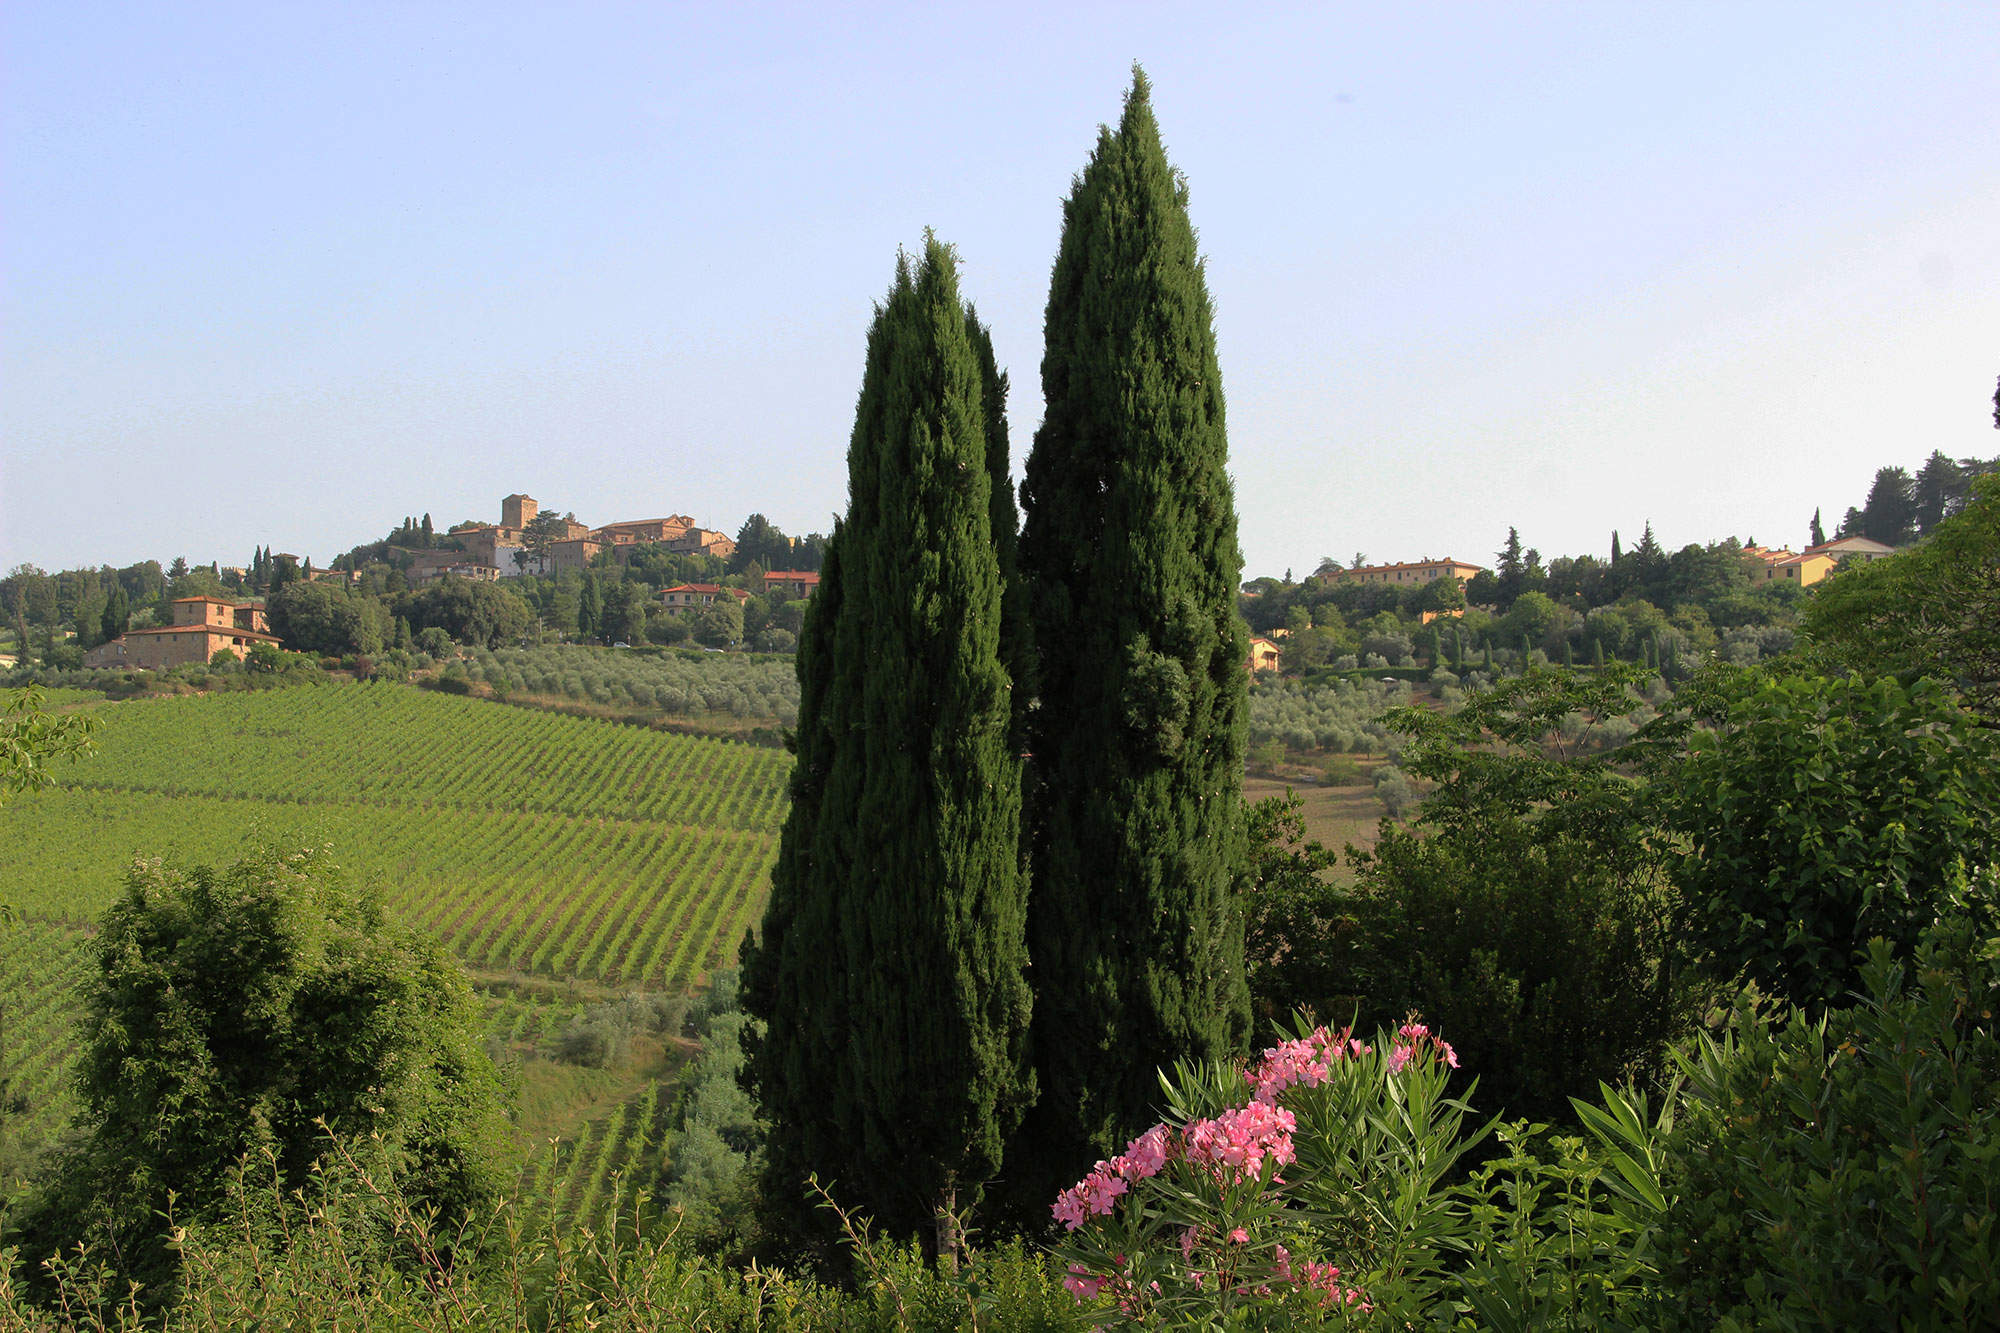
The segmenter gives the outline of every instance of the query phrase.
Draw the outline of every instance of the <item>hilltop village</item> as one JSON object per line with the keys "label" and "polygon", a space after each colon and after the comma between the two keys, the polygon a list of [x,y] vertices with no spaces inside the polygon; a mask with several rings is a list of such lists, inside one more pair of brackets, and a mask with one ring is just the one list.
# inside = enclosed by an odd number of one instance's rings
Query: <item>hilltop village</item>
{"label": "hilltop village", "polygon": [[[501,498],[496,522],[466,519],[439,531],[425,513],[318,566],[310,558],[259,546],[246,565],[142,564],[46,572],[23,565],[0,580],[0,610],[13,634],[0,666],[162,672],[283,651],[369,659],[435,626],[458,643],[588,643],[787,653],[794,647],[819,576],[825,536],[790,537],[755,513],[733,535],[680,514],[591,525],[518,492]],[[1260,575],[1243,583],[1238,606],[1251,631],[1247,669],[1289,675],[1480,664],[1643,662],[1668,669],[1715,654],[1743,664],[1789,648],[1795,600],[1844,565],[1881,559],[1919,539],[1964,501],[1971,481],[1992,464],[1936,456],[1917,472],[1881,468],[1865,506],[1851,506],[1831,539],[1813,515],[1810,541],[1792,546],[1728,538],[1666,550],[1647,525],[1628,551],[1613,531],[1608,554],[1545,558],[1510,529],[1491,566],[1450,556],[1389,562],[1325,559],[1301,581]]]}

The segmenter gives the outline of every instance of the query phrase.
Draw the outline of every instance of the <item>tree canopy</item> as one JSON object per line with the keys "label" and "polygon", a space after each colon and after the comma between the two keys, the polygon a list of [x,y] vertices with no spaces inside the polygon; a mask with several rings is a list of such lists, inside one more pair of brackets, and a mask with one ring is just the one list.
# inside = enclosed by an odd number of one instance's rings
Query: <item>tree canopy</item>
{"label": "tree canopy", "polygon": [[102,919],[92,950],[97,965],[86,989],[78,1110],[71,1138],[48,1165],[15,1231],[25,1255],[42,1257],[87,1241],[157,1301],[172,1291],[176,1260],[166,1221],[200,1221],[225,1197],[234,1170],[275,1174],[279,1194],[309,1187],[330,1133],[418,1209],[435,1209],[445,1233],[498,1196],[507,1154],[497,1075],[478,1043],[479,1022],[465,977],[442,945],[390,923],[374,896],[350,886],[324,849],[290,853],[256,852],[221,868],[139,861],[127,875],[124,894]]}

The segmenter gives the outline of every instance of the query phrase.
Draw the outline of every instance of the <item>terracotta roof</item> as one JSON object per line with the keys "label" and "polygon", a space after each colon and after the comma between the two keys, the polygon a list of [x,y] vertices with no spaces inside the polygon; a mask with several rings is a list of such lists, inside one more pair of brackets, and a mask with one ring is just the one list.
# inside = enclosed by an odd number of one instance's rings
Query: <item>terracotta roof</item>
{"label": "terracotta roof", "polygon": [[1863,536],[1851,535],[1808,547],[1803,554],[1822,554],[1829,553],[1837,549],[1860,550],[1872,550],[1884,553],[1895,552],[1896,548]]}
{"label": "terracotta roof", "polygon": [[131,629],[126,631],[124,637],[135,635],[162,635],[195,633],[214,634],[270,640],[275,643],[281,641],[277,635],[241,627],[211,624],[191,624],[185,625]]}
{"label": "terracotta roof", "polygon": [[767,581],[804,581],[818,583],[820,576],[817,571],[787,571],[769,571],[762,577]]}
{"label": "terracotta roof", "polygon": [[210,603],[237,608],[262,605],[253,601],[236,601],[204,595],[173,599],[173,604],[192,603]]}
{"label": "terracotta roof", "polygon": [[1336,572],[1342,574],[1368,573],[1441,566],[1479,570],[1483,567],[1448,557],[1437,559],[1428,559],[1412,562],[1402,562],[1363,566],[1358,569],[1341,569]]}

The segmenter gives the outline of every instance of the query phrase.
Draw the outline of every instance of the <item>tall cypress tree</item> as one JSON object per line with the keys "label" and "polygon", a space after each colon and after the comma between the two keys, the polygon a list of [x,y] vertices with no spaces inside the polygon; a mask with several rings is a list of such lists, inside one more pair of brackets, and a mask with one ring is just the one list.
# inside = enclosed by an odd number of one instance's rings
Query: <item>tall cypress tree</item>
{"label": "tall cypress tree", "polygon": [[1029,938],[1036,992],[1034,1049],[1042,1096],[1023,1133],[1040,1162],[1021,1182],[1030,1190],[1074,1175],[1154,1118],[1160,1066],[1232,1051],[1248,1032],[1241,926],[1230,900],[1244,842],[1240,821],[1248,642],[1234,602],[1242,565],[1226,459],[1224,404],[1208,299],[1182,177],[1167,163],[1142,72],[1136,68],[1117,129],[1105,128],[1069,196],[1045,319],[1044,418],[1026,466],[1021,560],[1037,653],[1039,707],[1031,716],[1031,889]]}
{"label": "tall cypress tree", "polygon": [[994,476],[1005,477],[1004,436],[993,457],[1003,394],[986,336],[960,300],[952,251],[931,237],[920,259],[904,258],[874,322],[849,456],[850,507],[830,542],[797,652],[801,697],[791,804],[760,940],[745,945],[745,1005],[767,1025],[751,1052],[747,1077],[772,1124],[767,1156],[774,1199],[795,1197],[807,1172],[816,1172],[839,1200],[865,1206],[882,1224],[905,1234],[939,1222],[933,1243],[951,1244],[942,1221],[998,1171],[1005,1142],[1033,1093],[1027,1062],[1026,885],[1020,838],[1021,772],[1006,659],[1021,652],[1003,636],[1013,504],[994,501]]}

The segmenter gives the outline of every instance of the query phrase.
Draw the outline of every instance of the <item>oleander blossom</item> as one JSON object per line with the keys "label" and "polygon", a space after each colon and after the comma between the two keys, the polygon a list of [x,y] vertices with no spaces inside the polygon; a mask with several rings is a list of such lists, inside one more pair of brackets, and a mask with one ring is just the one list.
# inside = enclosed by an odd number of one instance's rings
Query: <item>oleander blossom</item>
{"label": "oleander blossom", "polygon": [[1412,1020],[1405,1023],[1398,1030],[1389,1058],[1390,1073],[1400,1073],[1415,1056],[1427,1049],[1433,1051],[1451,1069],[1459,1068],[1459,1061],[1452,1046],[1431,1032],[1427,1025]]}
{"label": "oleander blossom", "polygon": [[1311,1087],[1322,1086],[1331,1076],[1332,1067],[1341,1060],[1368,1054],[1372,1048],[1351,1036],[1351,1028],[1334,1033],[1322,1025],[1304,1037],[1286,1041],[1264,1051],[1259,1063],[1245,1073],[1245,1079],[1254,1087],[1253,1100],[1266,1103],[1275,1102],[1281,1093],[1296,1085]]}
{"label": "oleander blossom", "polygon": [[1342,1305],[1354,1307],[1363,1312],[1369,1312],[1373,1308],[1359,1289],[1339,1284],[1340,1268],[1330,1263],[1307,1261],[1300,1264],[1295,1286],[1318,1292],[1322,1306]]}
{"label": "oleander blossom", "polygon": [[[1134,1319],[1149,1318],[1162,1297],[1199,1303],[1249,1297],[1310,1304],[1360,1315],[1374,1311],[1367,1295],[1330,1262],[1295,1255],[1278,1239],[1314,1241],[1314,1227],[1289,1203],[1286,1179],[1278,1171],[1298,1163],[1299,1115],[1307,1117],[1308,1133],[1329,1133],[1321,1099],[1301,1092],[1335,1083],[1376,1096],[1398,1095],[1379,1083],[1384,1072],[1394,1081],[1411,1071],[1460,1066],[1454,1048],[1414,1016],[1377,1039],[1388,1047],[1382,1051],[1355,1038],[1351,1030],[1321,1027],[1267,1049],[1242,1074],[1248,1101],[1183,1125],[1156,1124],[1057,1197],[1051,1212],[1069,1231],[1086,1233],[1056,1248],[1068,1268],[1063,1283],[1079,1303],[1104,1300]],[[1178,1161],[1185,1165],[1169,1179],[1146,1185]],[[1110,1253],[1114,1243],[1133,1250],[1133,1257]],[[1119,1201],[1130,1194],[1141,1202],[1121,1210]],[[1085,1226],[1095,1218],[1113,1218],[1102,1226]],[[1364,1081],[1358,1090],[1346,1086],[1352,1077]]]}
{"label": "oleander blossom", "polygon": [[1079,1229],[1087,1218],[1111,1214],[1119,1196],[1128,1192],[1131,1185],[1156,1175],[1173,1155],[1175,1146],[1171,1133],[1165,1125],[1156,1125],[1129,1143],[1125,1152],[1107,1161],[1100,1161],[1082,1181],[1061,1193],[1052,1207],[1053,1216],[1071,1231]]}
{"label": "oleander blossom", "polygon": [[1297,1125],[1293,1112],[1270,1103],[1252,1101],[1249,1105],[1228,1110],[1209,1120],[1197,1121],[1184,1132],[1184,1150],[1187,1161],[1209,1167],[1219,1179],[1243,1179],[1260,1174],[1267,1158],[1278,1166],[1296,1161],[1292,1135]]}

